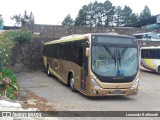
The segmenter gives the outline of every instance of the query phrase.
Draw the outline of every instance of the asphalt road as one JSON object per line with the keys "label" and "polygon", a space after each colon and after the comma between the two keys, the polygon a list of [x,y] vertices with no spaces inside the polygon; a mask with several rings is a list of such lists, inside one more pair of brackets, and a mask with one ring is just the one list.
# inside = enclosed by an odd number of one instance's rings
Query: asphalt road
{"label": "asphalt road", "polygon": [[89,98],[85,96],[80,93],[77,93],[71,92],[70,88],[60,82],[53,77],[48,77],[47,74],[42,71],[33,71],[31,72],[25,72],[17,73],[18,79],[21,87],[30,90],[39,96],[47,98],[47,99],[53,103],[54,107],[57,111],[160,111],[160,78],[157,74],[145,72],[141,71],[140,78],[139,90],[138,95],[135,96],[107,97]]}

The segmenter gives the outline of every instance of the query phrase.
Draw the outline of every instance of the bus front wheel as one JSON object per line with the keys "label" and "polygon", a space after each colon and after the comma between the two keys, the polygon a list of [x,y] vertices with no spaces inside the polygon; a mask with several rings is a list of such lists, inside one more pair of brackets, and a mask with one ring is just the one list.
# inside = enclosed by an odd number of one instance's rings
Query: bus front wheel
{"label": "bus front wheel", "polygon": [[160,67],[159,65],[157,74],[160,75]]}
{"label": "bus front wheel", "polygon": [[70,87],[72,92],[75,92],[76,91],[74,87],[75,81],[74,77],[72,76],[74,75],[71,75],[70,80]]}

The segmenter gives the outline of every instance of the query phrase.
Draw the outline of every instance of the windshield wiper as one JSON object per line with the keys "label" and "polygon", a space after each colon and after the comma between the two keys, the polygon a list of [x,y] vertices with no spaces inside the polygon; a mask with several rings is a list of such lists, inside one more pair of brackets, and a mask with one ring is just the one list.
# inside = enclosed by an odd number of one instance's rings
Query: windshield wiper
{"label": "windshield wiper", "polygon": [[128,49],[129,48],[124,48],[120,54],[119,48],[117,51],[118,53],[117,52],[118,56],[118,62],[121,68],[121,60],[124,56],[126,52]]}
{"label": "windshield wiper", "polygon": [[104,45],[105,50],[107,51],[112,58],[113,60],[114,58],[115,66],[116,68],[116,62],[117,64],[116,57],[116,53],[114,49],[114,55],[112,52],[108,47]]}
{"label": "windshield wiper", "polygon": [[127,47],[125,48],[124,48],[120,56],[122,58],[123,58],[125,54],[128,49]]}
{"label": "windshield wiper", "polygon": [[117,50],[118,54],[118,62],[121,68],[121,57],[122,59],[119,49]]}
{"label": "windshield wiper", "polygon": [[121,61],[124,56],[125,55],[127,50],[129,49],[127,48],[123,48],[122,52],[119,51],[121,50],[117,48],[116,51],[117,49],[117,62],[118,60],[117,64],[118,62],[117,69],[117,75],[120,76],[118,75],[123,76],[125,74],[121,71],[122,70],[118,68],[121,67]]}

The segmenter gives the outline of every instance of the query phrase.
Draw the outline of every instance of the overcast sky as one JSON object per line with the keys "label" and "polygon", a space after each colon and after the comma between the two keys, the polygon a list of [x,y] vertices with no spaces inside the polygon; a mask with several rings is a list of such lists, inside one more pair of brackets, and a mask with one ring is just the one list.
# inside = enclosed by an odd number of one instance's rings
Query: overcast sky
{"label": "overcast sky", "polygon": [[[13,21],[9,17],[20,13],[23,14],[25,9],[28,13],[33,12],[33,13],[35,17],[35,23],[40,24],[52,24],[54,25],[61,24],[61,23],[68,13],[69,13],[74,20],[77,15],[79,10],[83,5],[87,5],[91,2],[93,2],[96,0],[1,0],[0,9],[0,15],[1,13],[4,20],[4,25],[13,25]],[[143,10],[145,5],[146,5],[150,8],[152,15],[155,15],[160,14],[160,0],[110,0],[111,4],[112,2],[114,6],[118,6],[119,5],[123,7],[126,5],[130,7],[133,11],[135,13],[139,13]],[[98,0],[96,1],[102,2],[106,1],[104,0]]]}

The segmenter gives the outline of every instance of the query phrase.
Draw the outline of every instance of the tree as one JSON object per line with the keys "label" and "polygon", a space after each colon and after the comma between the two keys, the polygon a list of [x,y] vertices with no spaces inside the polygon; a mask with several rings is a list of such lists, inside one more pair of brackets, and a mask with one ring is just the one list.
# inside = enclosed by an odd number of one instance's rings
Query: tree
{"label": "tree", "polygon": [[78,15],[75,20],[75,25],[78,26],[82,26],[97,27],[101,27],[105,25],[106,26],[111,26],[109,25],[113,22],[114,10],[115,7],[111,5],[113,4],[108,0],[103,3],[98,3],[100,2],[96,1],[93,3],[89,3],[88,5],[84,5],[79,11]]}
{"label": "tree", "polygon": [[130,24],[133,23],[138,22],[138,16],[139,18],[138,14],[134,13],[132,13],[130,17]]}
{"label": "tree", "polygon": [[103,13],[104,8],[103,10],[103,4],[98,2],[99,1],[95,1],[93,5],[92,3],[92,10],[91,8],[92,15],[91,13],[92,17],[91,16],[92,20],[91,18],[94,27],[102,27],[103,25],[103,17],[104,11]]}
{"label": "tree", "polygon": [[117,28],[119,26],[122,24],[122,15],[123,17],[122,12],[123,14],[122,7],[121,6],[117,6],[115,9],[114,20],[114,22]]}
{"label": "tree", "polygon": [[140,18],[140,20],[149,18],[150,16],[151,18],[151,12],[148,6],[146,4],[143,10],[140,14],[139,20]]}
{"label": "tree", "polygon": [[113,6],[111,2],[108,0],[106,1],[105,1],[103,5],[104,9],[104,20],[105,18],[104,23],[105,27],[111,26],[111,24],[113,24],[114,13],[115,7],[116,6]]}
{"label": "tree", "polygon": [[122,10],[122,7],[120,6],[115,7],[109,0],[107,0],[103,3],[96,1],[93,3],[89,3],[88,5],[84,5],[79,11],[77,16],[75,20],[75,25],[77,26],[81,26],[98,27],[103,27],[116,26],[120,26],[128,24],[131,24],[138,21],[138,14],[132,13],[132,9],[128,6],[125,6]]}
{"label": "tree", "polygon": [[119,5],[115,10],[115,15],[116,19],[115,20],[116,26],[126,25],[134,23],[138,21],[138,14],[132,13],[132,9],[128,6],[126,6],[122,9]]}
{"label": "tree", "polygon": [[74,24],[74,21],[71,17],[69,13],[64,19],[62,23],[62,25],[66,26],[70,26]]}
{"label": "tree", "polygon": [[1,13],[0,15],[0,29],[3,29],[3,23],[4,23]]}
{"label": "tree", "polygon": [[132,10],[129,6],[125,6],[122,12],[123,12],[122,15],[122,22],[125,26],[125,24],[130,24],[131,22],[131,18]]}
{"label": "tree", "polygon": [[17,15],[15,15],[12,17],[10,18],[13,20],[15,20],[15,24],[16,26],[21,25],[19,26],[25,27],[26,23],[34,24],[35,22],[35,18],[32,12],[29,13],[31,14],[27,14],[27,12],[25,9],[23,17],[21,14]]}
{"label": "tree", "polygon": [[83,9],[80,9],[77,16],[75,20],[75,26],[87,26],[87,19],[88,11],[88,7],[89,6],[85,5],[81,8]]}
{"label": "tree", "polygon": [[80,8],[78,15],[75,20],[75,25],[78,26],[84,26],[95,27],[98,23],[98,14],[99,10],[98,6],[100,4],[96,1],[95,3],[89,3],[88,5],[84,5],[82,8],[81,10]]}
{"label": "tree", "polygon": [[94,27],[98,27],[102,26],[102,22],[103,12],[102,14],[103,10],[102,11],[103,7],[103,4],[98,2],[98,1],[93,2],[95,3],[89,3],[87,7],[87,12],[86,10],[87,15],[86,18],[87,16],[86,22],[87,26]]}

